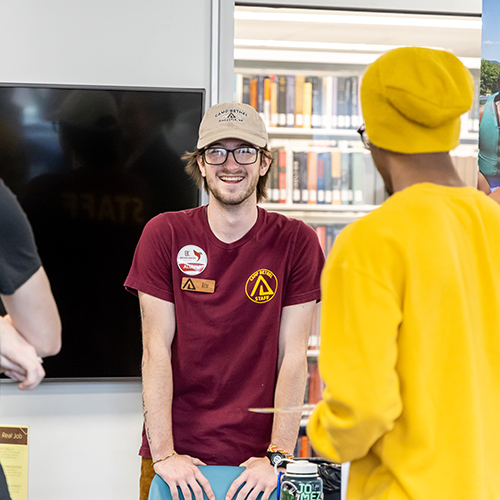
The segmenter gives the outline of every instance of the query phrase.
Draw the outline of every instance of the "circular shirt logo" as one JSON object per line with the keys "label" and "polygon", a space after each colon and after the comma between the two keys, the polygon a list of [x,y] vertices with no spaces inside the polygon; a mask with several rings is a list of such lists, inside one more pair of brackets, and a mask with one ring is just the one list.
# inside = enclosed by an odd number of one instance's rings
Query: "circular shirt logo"
{"label": "circular shirt logo", "polygon": [[193,245],[186,245],[177,253],[177,264],[180,270],[184,273],[191,276],[197,275],[204,271],[208,263],[207,254],[200,247]]}
{"label": "circular shirt logo", "polygon": [[266,269],[260,269],[252,274],[248,279],[245,286],[245,292],[249,299],[256,303],[265,303],[270,301],[275,295],[278,288],[278,282],[276,276],[270,271]]}

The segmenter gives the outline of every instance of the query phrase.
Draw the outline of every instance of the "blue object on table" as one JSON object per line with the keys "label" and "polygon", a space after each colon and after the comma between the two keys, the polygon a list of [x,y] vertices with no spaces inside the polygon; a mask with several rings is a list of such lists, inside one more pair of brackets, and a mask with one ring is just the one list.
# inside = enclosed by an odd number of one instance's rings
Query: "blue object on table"
{"label": "blue object on table", "polygon": [[[216,500],[223,500],[232,483],[243,471],[245,467],[227,466],[199,466],[198,468],[209,481],[215,496]],[[172,500],[170,489],[160,476],[156,475],[153,479],[149,493],[148,500]],[[269,500],[277,500],[276,493],[276,488],[271,495]],[[183,494],[179,491],[179,496],[180,500],[184,500]],[[262,493],[256,499],[260,500]],[[205,493],[204,500],[207,500]]]}

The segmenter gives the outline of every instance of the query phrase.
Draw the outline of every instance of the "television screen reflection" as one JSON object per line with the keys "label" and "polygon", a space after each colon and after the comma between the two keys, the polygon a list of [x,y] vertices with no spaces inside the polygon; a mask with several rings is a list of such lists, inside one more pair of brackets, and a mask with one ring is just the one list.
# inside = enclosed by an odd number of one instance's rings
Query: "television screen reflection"
{"label": "television screen reflection", "polygon": [[183,153],[195,150],[199,126],[203,112],[204,90],[193,90],[68,87],[20,85],[0,87],[0,176],[19,199],[30,220],[38,249],[60,311],[63,327],[63,346],[60,354],[44,361],[48,379],[127,377],[139,377],[142,352],[138,300],[122,288],[135,247],[146,222],[158,213],[196,207],[199,201],[199,191],[184,171]]}

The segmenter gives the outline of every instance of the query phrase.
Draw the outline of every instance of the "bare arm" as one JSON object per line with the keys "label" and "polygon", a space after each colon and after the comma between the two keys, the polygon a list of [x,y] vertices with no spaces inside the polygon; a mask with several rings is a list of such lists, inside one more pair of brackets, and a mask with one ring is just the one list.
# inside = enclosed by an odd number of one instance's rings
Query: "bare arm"
{"label": "bare arm", "polygon": [[[313,301],[307,303],[285,307],[282,312],[280,330],[277,385],[275,391],[275,407],[282,408],[302,406],[303,402],[307,377],[307,353],[308,341],[313,315],[317,304]],[[263,492],[262,500],[266,500],[276,487],[277,479],[274,469],[269,462],[268,458],[259,458],[253,457],[241,464],[247,468],[233,483],[226,496],[226,500],[231,500],[239,487],[246,482],[238,494],[237,500],[255,500],[259,493]],[[271,443],[288,452],[293,451],[297,439],[301,416],[301,411],[276,413],[273,420]]]}
{"label": "bare arm", "polygon": [[61,324],[56,304],[51,291],[49,281],[42,266],[37,272],[11,295],[0,295],[8,314],[6,318],[26,341],[34,347],[38,356],[44,357],[57,354],[61,347]]}
{"label": "bare arm", "polygon": [[143,337],[143,360],[142,367],[143,389],[143,412],[146,432],[152,456],[154,462],[169,456],[171,457],[154,464],[155,471],[169,486],[173,500],[179,500],[177,486],[181,489],[186,500],[191,497],[190,487],[196,500],[203,500],[202,487],[210,500],[214,500],[214,495],[208,481],[195,465],[205,465],[199,459],[185,455],[176,455],[170,456],[174,451],[174,445],[172,429],[172,403],[173,391],[171,357],[171,346],[175,335],[176,325],[174,304],[140,292],[139,295],[141,310]]}
{"label": "bare arm", "polygon": [[44,377],[45,373],[36,353],[34,347],[30,344],[21,336],[7,319],[0,317],[0,365],[5,374],[14,380],[19,381],[19,389],[24,390],[30,390],[36,387]]}
{"label": "bare arm", "polygon": [[500,204],[500,188],[498,188],[492,192],[491,193],[489,196],[490,198]]}
{"label": "bare arm", "polygon": [[[279,373],[275,396],[275,407],[280,408],[303,406],[304,396],[307,379],[307,354],[308,342],[313,316],[316,310],[316,301],[284,308],[282,318],[280,333],[280,348]],[[301,417],[301,412],[293,413],[287,412],[285,413],[276,413],[273,421],[272,444],[290,452],[295,448]]]}
{"label": "bare arm", "polygon": [[481,172],[478,172],[478,184],[477,189],[483,192],[488,195],[491,199],[498,203],[500,203],[500,188],[497,189],[493,191],[492,192],[488,182],[484,176]]}

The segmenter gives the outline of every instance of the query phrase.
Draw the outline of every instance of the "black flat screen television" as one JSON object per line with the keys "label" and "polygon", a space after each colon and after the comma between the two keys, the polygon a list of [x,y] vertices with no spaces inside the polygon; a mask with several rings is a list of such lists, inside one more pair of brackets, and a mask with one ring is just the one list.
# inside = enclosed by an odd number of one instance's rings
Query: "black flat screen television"
{"label": "black flat screen television", "polygon": [[47,379],[139,377],[142,352],[138,299],[124,290],[123,283],[131,263],[135,247],[146,222],[158,213],[196,207],[199,203],[199,191],[184,171],[183,153],[195,150],[199,125],[203,114],[205,93],[202,89],[133,88],[46,85],[4,84],[0,86],[0,176],[17,196],[30,220],[38,249],[60,311],[63,328],[63,346],[59,355],[45,359]]}

